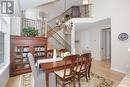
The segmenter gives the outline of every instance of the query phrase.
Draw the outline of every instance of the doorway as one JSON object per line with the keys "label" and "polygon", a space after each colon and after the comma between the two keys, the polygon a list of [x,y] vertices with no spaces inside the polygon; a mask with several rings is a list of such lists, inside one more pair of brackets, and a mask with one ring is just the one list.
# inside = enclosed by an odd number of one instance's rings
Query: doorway
{"label": "doorway", "polygon": [[102,60],[110,61],[111,59],[111,28],[105,28],[107,29],[102,29],[101,32],[101,54]]}

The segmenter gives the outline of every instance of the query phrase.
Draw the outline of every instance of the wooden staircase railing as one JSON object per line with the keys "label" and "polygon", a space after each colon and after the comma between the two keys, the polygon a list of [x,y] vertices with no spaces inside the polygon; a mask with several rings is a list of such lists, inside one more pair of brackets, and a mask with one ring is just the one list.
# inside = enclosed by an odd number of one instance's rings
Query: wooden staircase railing
{"label": "wooden staircase railing", "polygon": [[[70,51],[71,47],[69,43],[68,45],[68,41],[67,43],[66,40],[57,33],[58,32],[53,29],[48,25],[48,31],[52,30],[50,31],[52,32],[48,32],[48,36],[50,36],[52,37],[60,44],[65,48],[69,49]],[[49,38],[50,37],[48,37],[48,38]]]}

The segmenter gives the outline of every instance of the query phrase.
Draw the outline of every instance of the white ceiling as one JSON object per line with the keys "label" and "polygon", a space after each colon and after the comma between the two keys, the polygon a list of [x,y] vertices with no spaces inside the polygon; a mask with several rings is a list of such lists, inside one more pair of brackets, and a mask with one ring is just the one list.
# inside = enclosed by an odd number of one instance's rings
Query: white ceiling
{"label": "white ceiling", "polygon": [[19,0],[20,6],[22,10],[25,9],[37,7],[37,6],[45,4],[56,1],[57,0]]}

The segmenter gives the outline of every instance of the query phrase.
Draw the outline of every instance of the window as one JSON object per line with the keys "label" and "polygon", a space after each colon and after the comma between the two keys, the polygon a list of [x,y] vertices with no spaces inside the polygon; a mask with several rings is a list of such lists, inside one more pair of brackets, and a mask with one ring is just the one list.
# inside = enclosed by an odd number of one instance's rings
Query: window
{"label": "window", "polygon": [[8,28],[9,30],[8,20],[9,22],[8,18],[9,19],[8,17],[0,17],[0,71],[3,67],[4,66],[8,63],[9,63],[9,59],[8,61],[9,57],[9,33],[7,32],[9,32]]}
{"label": "window", "polygon": [[0,66],[2,66],[4,62],[4,33],[0,31]]}

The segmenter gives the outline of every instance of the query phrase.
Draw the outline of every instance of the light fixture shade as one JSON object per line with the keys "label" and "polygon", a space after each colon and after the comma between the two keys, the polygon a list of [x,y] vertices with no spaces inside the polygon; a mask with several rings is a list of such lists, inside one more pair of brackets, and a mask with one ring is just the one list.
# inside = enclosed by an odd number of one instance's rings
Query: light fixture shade
{"label": "light fixture shade", "polygon": [[128,48],[128,51],[130,51],[130,48]]}
{"label": "light fixture shade", "polygon": [[84,5],[89,4],[89,0],[83,0],[82,4]]}

